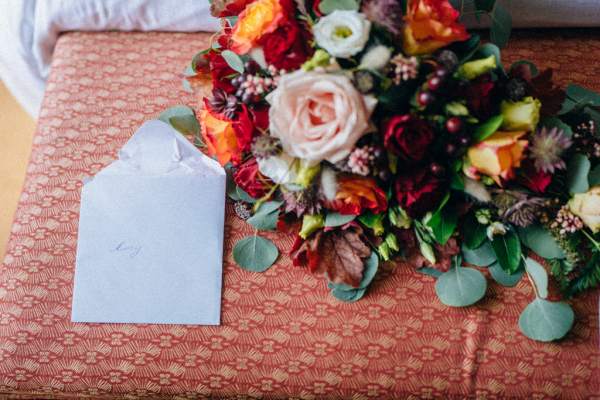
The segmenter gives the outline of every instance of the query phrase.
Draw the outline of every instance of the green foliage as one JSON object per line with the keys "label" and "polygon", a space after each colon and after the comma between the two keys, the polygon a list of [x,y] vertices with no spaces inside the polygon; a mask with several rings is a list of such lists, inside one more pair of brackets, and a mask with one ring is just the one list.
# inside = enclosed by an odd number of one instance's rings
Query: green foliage
{"label": "green foliage", "polygon": [[595,288],[600,286],[600,253],[596,250],[595,250],[587,263],[583,266],[578,266],[579,270],[576,278],[569,282],[565,291],[568,296],[570,297],[589,289]]}
{"label": "green foliage", "polygon": [[473,137],[475,142],[480,142],[486,139],[497,131],[501,126],[503,122],[503,115],[497,115],[492,117],[488,120],[480,125],[476,127]]}
{"label": "green foliage", "polygon": [[528,257],[525,261],[525,269],[526,271],[533,281],[536,287],[537,293],[538,296],[543,299],[547,298],[548,294],[548,274],[543,266],[533,259]]}
{"label": "green foliage", "polygon": [[487,267],[496,262],[497,258],[495,253],[489,241],[486,241],[476,249],[470,249],[463,242],[462,249],[462,254],[464,261],[470,264],[481,267]]}
{"label": "green foliage", "polygon": [[325,227],[335,227],[342,226],[354,220],[356,216],[352,215],[343,215],[335,212],[331,212],[326,215],[325,220]]}
{"label": "green foliage", "polygon": [[488,14],[492,20],[490,30],[490,40],[501,48],[506,46],[510,37],[512,26],[512,18],[510,13],[502,5],[496,2],[493,8]]}
{"label": "green foliage", "polygon": [[427,224],[431,229],[434,237],[437,242],[443,245],[445,244],[455,231],[458,221],[458,214],[448,202],[450,198],[448,193],[436,211],[432,215]]}
{"label": "green foliage", "polygon": [[359,2],[356,0],[322,0],[319,4],[319,10],[324,14],[329,14],[336,10],[346,10],[357,11],[359,8]]}
{"label": "green foliage", "polygon": [[276,201],[270,201],[261,204],[254,214],[246,221],[252,226],[259,230],[275,230],[277,223],[279,215],[279,208],[282,204],[282,202]]}
{"label": "green foliage", "polygon": [[576,154],[568,161],[567,172],[567,187],[570,193],[581,193],[585,192],[589,189],[588,176],[590,170],[591,164],[588,158],[582,154]]}
{"label": "green foliage", "polygon": [[593,186],[600,185],[600,165],[597,165],[592,169],[588,175],[588,182],[590,186]]}
{"label": "green foliage", "polygon": [[541,257],[546,259],[563,258],[565,257],[564,252],[550,232],[542,226],[535,224],[524,228],[520,228],[518,232],[523,245],[529,248]]}
{"label": "green foliage", "polygon": [[159,115],[158,119],[170,125],[179,132],[185,135],[194,136],[195,144],[202,145],[202,141],[200,137],[200,126],[195,116],[194,110],[187,106],[180,105],[171,107],[164,111]]}
{"label": "green foliage", "polygon": [[435,278],[439,278],[443,273],[437,269],[430,267],[423,267],[416,270],[416,271],[425,275],[427,275],[431,276]]}
{"label": "green foliage", "polygon": [[487,287],[487,283],[485,278],[482,273],[475,269],[456,265],[455,267],[444,273],[437,279],[435,286],[436,293],[441,302],[449,306],[458,307],[462,307],[472,305],[481,299],[485,294]]}
{"label": "green foliage", "polygon": [[571,84],[567,86],[566,93],[566,97],[559,112],[560,115],[566,114],[575,110],[588,106],[600,107],[600,94],[594,92],[575,84]]}
{"label": "green foliage", "polygon": [[526,65],[529,69],[532,76],[533,77],[539,75],[539,71],[536,65],[530,61],[526,60],[520,60],[513,63],[510,68],[511,71],[515,68],[521,65]]}
{"label": "green foliage", "polygon": [[556,117],[546,117],[548,118],[544,118],[541,122],[541,125],[550,129],[555,127],[563,131],[567,136],[571,137],[573,134],[571,127],[567,124],[563,122],[560,118]]}
{"label": "green foliage", "polygon": [[233,258],[238,265],[244,269],[255,272],[263,272],[273,265],[279,254],[277,247],[269,240],[255,235],[240,239],[233,248]]}
{"label": "green foliage", "polygon": [[537,298],[528,305],[522,313],[519,319],[519,326],[524,335],[534,340],[546,342],[556,340],[565,336],[572,327],[574,320],[574,312],[568,304],[561,302],[551,302],[542,298]]}
{"label": "green foliage", "polygon": [[480,247],[487,237],[486,232],[486,226],[478,222],[473,212],[470,212],[466,217],[464,222],[462,231],[463,239],[463,243],[466,247],[470,249],[474,249]]}
{"label": "green foliage", "polygon": [[231,69],[241,74],[244,73],[244,63],[240,56],[230,50],[222,50],[221,55]]}
{"label": "green foliage", "polygon": [[521,256],[522,252],[521,245],[518,235],[513,230],[509,230],[505,235],[496,235],[492,241],[492,247],[497,258],[499,264],[504,270],[510,274],[515,273],[519,267],[521,260]]}
{"label": "green foliage", "polygon": [[507,273],[499,264],[496,262],[490,266],[489,269],[491,277],[498,283],[503,286],[510,287],[516,286],[518,282],[522,279],[524,273],[523,269],[518,269],[515,273],[511,274]]}

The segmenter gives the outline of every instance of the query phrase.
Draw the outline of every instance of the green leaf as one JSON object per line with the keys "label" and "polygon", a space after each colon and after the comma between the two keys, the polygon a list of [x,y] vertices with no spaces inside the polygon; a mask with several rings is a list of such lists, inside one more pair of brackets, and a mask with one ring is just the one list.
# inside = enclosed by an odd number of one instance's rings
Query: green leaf
{"label": "green leaf", "polygon": [[481,267],[487,267],[498,260],[490,243],[491,242],[487,241],[479,247],[475,249],[469,249],[464,242],[461,249],[464,261],[470,264]]}
{"label": "green leaf", "polygon": [[563,337],[568,333],[572,326],[574,321],[574,313],[571,307],[567,303],[559,302],[552,302],[539,298],[535,298],[525,309],[520,316],[519,321],[519,326],[523,334],[531,339],[539,341],[547,342],[559,339]]}
{"label": "green leaf", "polygon": [[537,77],[535,76],[539,75],[539,71],[535,64],[527,60],[520,60],[513,63],[510,68],[511,71],[518,66],[522,65],[526,65],[529,69],[532,76],[533,77]]}
{"label": "green leaf", "polygon": [[475,34],[471,34],[469,38],[465,41],[453,43],[448,48],[453,51],[458,55],[460,64],[462,64],[470,60],[479,48],[480,40],[479,35]]}
{"label": "green leaf", "polygon": [[277,247],[269,240],[258,236],[249,236],[238,241],[233,249],[233,258],[238,265],[244,269],[255,272],[263,272],[273,265],[279,254]]}
{"label": "green leaf", "polygon": [[590,172],[588,176],[588,182],[590,186],[593,186],[600,185],[600,165],[595,166]]}
{"label": "green leaf", "polygon": [[236,194],[240,201],[243,201],[247,203],[254,203],[258,200],[252,197],[246,192],[238,186],[236,186]]}
{"label": "green leaf", "polygon": [[583,105],[600,106],[600,94],[597,93],[575,84],[571,84],[567,86],[566,93],[567,97],[576,102],[579,106]]}
{"label": "green leaf", "polygon": [[445,197],[438,208],[433,214],[427,223],[427,224],[432,230],[433,235],[436,241],[441,244],[444,245],[452,235],[456,228],[458,220],[458,213],[454,212],[454,210],[450,210],[447,204],[450,198],[448,193]]}
{"label": "green leaf", "polygon": [[342,226],[352,221],[357,217],[353,215],[343,215],[335,212],[331,212],[326,215],[325,222],[325,227],[335,227]]}
{"label": "green leaf", "polygon": [[472,305],[481,299],[484,295],[487,287],[487,283],[485,277],[478,271],[472,268],[460,267],[455,267],[444,273],[437,279],[435,286],[436,293],[442,303],[449,306],[458,307],[462,307]]}
{"label": "green leaf", "polygon": [[528,257],[525,261],[525,269],[535,284],[539,298],[546,299],[548,295],[548,276],[547,272],[543,266],[533,259]]}
{"label": "green leaf", "polygon": [[174,117],[191,117],[195,119],[195,114],[193,109],[187,106],[183,105],[177,105],[179,106],[174,106],[167,109],[162,112],[158,117],[158,119],[166,123],[171,125],[170,119]]}
{"label": "green leaf", "polygon": [[475,130],[474,134],[474,138],[475,142],[480,142],[486,139],[493,134],[499,129],[503,122],[503,115],[497,115],[492,117],[485,122],[478,126]]}
{"label": "green leaf", "polygon": [[476,10],[484,12],[488,12],[492,11],[496,2],[496,0],[474,0]]}
{"label": "green leaf", "polygon": [[230,68],[241,74],[244,73],[244,63],[240,56],[230,50],[224,50],[220,53]]}
{"label": "green leaf", "polygon": [[195,116],[193,115],[186,115],[184,116],[174,116],[169,118],[169,122],[176,130],[185,135],[190,135],[195,136],[199,135],[200,131],[200,126]]}
{"label": "green leaf", "polygon": [[358,1],[354,0],[322,0],[319,4],[319,10],[324,14],[329,14],[336,10],[345,10],[356,11],[359,9],[359,5]]}
{"label": "green leaf", "polygon": [[541,125],[548,128],[553,128],[555,127],[563,131],[567,136],[571,137],[573,134],[571,127],[567,124],[563,122],[560,118],[556,117],[547,117],[542,120]]}
{"label": "green leaf", "polygon": [[237,191],[237,186],[234,181],[233,178],[232,169],[230,168],[226,168],[226,193],[228,197],[234,201],[239,201],[241,200]]}
{"label": "green leaf", "polygon": [[367,212],[360,215],[357,219],[365,226],[373,230],[374,234],[378,236],[384,233],[383,218],[384,220],[385,214],[383,213],[378,214],[374,214],[371,212]]}
{"label": "green leaf", "polygon": [[515,286],[521,280],[524,273],[523,269],[518,269],[515,273],[511,274],[508,273],[496,262],[489,267],[490,274],[493,279],[499,284],[507,287],[511,287]]}
{"label": "green leaf", "polygon": [[510,230],[505,235],[496,235],[492,241],[492,247],[500,265],[505,271],[512,274],[512,273],[516,272],[520,264],[522,252],[521,245],[518,235],[514,231]]}
{"label": "green leaf", "polygon": [[499,47],[492,43],[485,43],[478,48],[474,55],[474,59],[486,58],[490,56],[490,55],[494,55],[496,59],[498,69],[502,69],[501,57],[501,53]]}
{"label": "green leaf", "polygon": [[431,276],[435,278],[439,278],[443,273],[440,271],[434,268],[430,267],[421,267],[423,268],[418,268],[416,271],[423,274]]}
{"label": "green leaf", "polygon": [[561,259],[565,257],[564,251],[562,249],[549,231],[540,225],[531,225],[527,227],[519,229],[519,235],[523,244],[524,245],[529,248],[541,257],[548,259],[552,259],[556,258]]}
{"label": "green leaf", "polygon": [[480,247],[487,237],[486,230],[486,226],[478,222],[474,214],[475,213],[469,213],[466,218],[463,227],[462,231],[463,237],[463,243],[470,249],[474,249]]}
{"label": "green leaf", "polygon": [[259,209],[246,221],[254,227],[259,230],[275,230],[277,223],[279,215],[279,207],[284,203],[276,201],[270,201],[262,204]]}
{"label": "green leaf", "polygon": [[490,31],[490,40],[501,48],[505,47],[509,40],[512,27],[512,18],[510,12],[500,4],[496,3],[492,12],[489,14],[492,20]]}
{"label": "green leaf", "polygon": [[588,176],[590,170],[591,164],[588,158],[582,154],[576,154],[568,161],[567,172],[567,188],[571,194],[585,192],[589,189]]}

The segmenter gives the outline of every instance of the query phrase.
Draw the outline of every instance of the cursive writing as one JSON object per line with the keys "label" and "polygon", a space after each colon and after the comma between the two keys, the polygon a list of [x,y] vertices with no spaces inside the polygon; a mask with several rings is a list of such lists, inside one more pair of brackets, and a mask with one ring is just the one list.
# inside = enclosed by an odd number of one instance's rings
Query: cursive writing
{"label": "cursive writing", "polygon": [[131,258],[135,258],[141,252],[142,248],[141,246],[129,245],[124,241],[122,241],[111,251],[114,252],[122,252],[129,253],[129,257]]}

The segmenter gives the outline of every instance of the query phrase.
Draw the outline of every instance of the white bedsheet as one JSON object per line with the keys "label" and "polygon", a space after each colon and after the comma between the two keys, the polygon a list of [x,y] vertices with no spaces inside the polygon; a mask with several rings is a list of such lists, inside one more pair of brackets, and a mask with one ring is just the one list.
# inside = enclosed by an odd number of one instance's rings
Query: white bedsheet
{"label": "white bedsheet", "polygon": [[[25,109],[33,116],[37,115],[42,98],[54,45],[60,32],[74,30],[98,31],[105,30],[119,30],[213,31],[218,28],[218,21],[210,16],[208,0],[0,0],[0,77]],[[600,0],[501,0],[511,11],[515,27],[549,27],[600,26]]]}
{"label": "white bedsheet", "polygon": [[132,31],[214,31],[218,29],[218,21],[210,16],[208,0],[0,0],[0,78],[27,112],[36,117],[41,103],[53,50],[58,36],[61,32],[77,30],[90,31],[115,30]]}

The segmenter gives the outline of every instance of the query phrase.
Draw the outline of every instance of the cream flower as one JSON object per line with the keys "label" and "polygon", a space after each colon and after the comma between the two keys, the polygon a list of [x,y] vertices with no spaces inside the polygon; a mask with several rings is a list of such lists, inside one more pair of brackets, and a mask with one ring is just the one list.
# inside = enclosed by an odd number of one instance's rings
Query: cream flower
{"label": "cream flower", "polygon": [[302,159],[313,165],[324,160],[334,163],[339,162],[349,155],[359,138],[365,134],[369,127],[369,118],[377,102],[373,97],[360,95],[347,76],[313,72],[299,70],[281,77],[277,89],[266,97],[271,106],[269,111],[270,127],[270,134],[280,139],[285,152],[291,156]]}
{"label": "cream flower", "polygon": [[581,219],[585,225],[595,233],[600,232],[600,186],[595,186],[586,192],[575,194],[568,204],[570,211]]}
{"label": "cream flower", "polygon": [[371,22],[366,19],[364,15],[355,11],[341,10],[336,10],[330,14],[321,18],[313,27],[313,33],[317,44],[335,57],[348,58],[362,51],[369,38]]}

